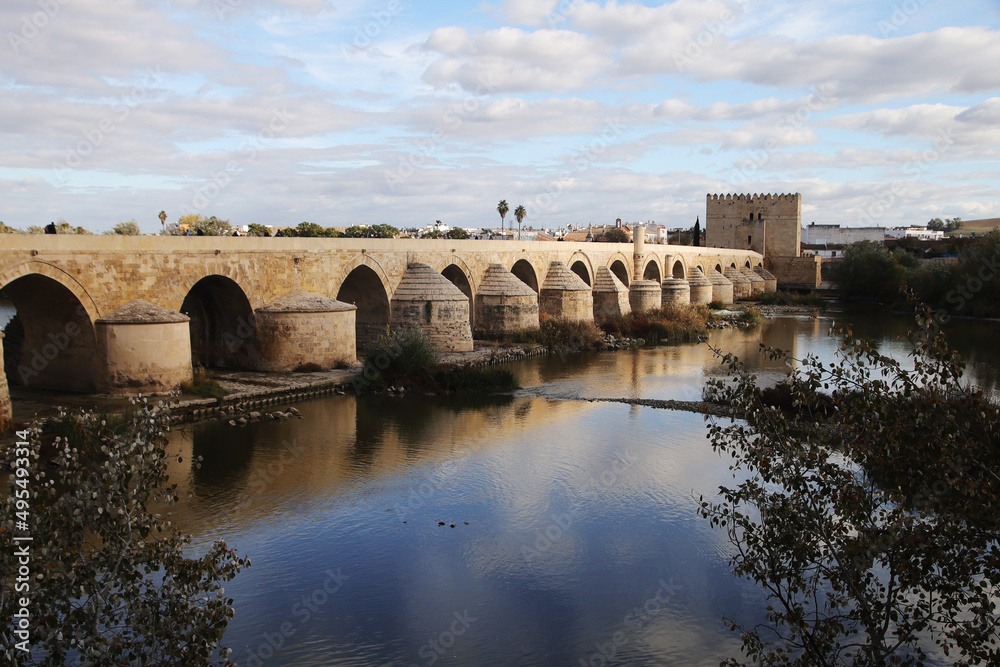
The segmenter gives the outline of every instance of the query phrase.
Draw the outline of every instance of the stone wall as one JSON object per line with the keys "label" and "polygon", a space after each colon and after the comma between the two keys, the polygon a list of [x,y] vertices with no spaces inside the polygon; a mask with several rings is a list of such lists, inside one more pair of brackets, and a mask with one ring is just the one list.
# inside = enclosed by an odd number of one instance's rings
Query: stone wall
{"label": "stone wall", "polygon": [[138,394],[165,394],[177,389],[180,383],[192,378],[192,360],[188,322],[148,323],[108,323],[99,321],[95,328],[98,345],[105,367],[99,377],[98,392],[121,395]]}
{"label": "stone wall", "polygon": [[818,257],[770,257],[765,259],[765,268],[776,278],[778,287],[808,289],[815,289],[820,285],[821,279],[822,259]]}
{"label": "stone wall", "polygon": [[355,309],[332,312],[257,312],[258,334],[257,339],[260,358],[258,369],[266,371],[291,371],[315,366],[324,370],[356,364],[355,333]]}

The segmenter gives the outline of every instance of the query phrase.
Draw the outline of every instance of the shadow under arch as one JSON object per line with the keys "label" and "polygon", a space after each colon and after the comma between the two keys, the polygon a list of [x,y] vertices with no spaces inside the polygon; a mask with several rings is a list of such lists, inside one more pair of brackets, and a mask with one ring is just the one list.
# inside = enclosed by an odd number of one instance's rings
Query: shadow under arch
{"label": "shadow under arch", "polygon": [[370,343],[385,331],[390,321],[390,300],[381,278],[376,271],[366,264],[362,263],[353,268],[344,280],[337,294],[336,299],[356,306],[356,344],[359,351]]}
{"label": "shadow under arch", "polygon": [[609,266],[609,268],[616,277],[627,287],[630,285],[630,280],[629,271],[626,263],[620,259],[614,259]]}
{"label": "shadow under arch", "polygon": [[687,272],[682,259],[678,258],[673,261],[670,273],[671,276],[676,279],[686,279]]}
{"label": "shadow under arch", "polygon": [[578,260],[570,266],[570,270],[584,281],[588,286],[592,286],[592,281],[587,267],[583,262]]}
{"label": "shadow under arch", "polygon": [[527,259],[519,259],[509,271],[538,294],[539,291],[537,273],[533,265]]}
{"label": "shadow under arch", "polygon": [[644,280],[649,280],[658,282],[662,282],[662,272],[658,261],[654,256],[645,265],[642,278]]}
{"label": "shadow under arch", "polygon": [[463,268],[452,262],[442,270],[441,274],[457,287],[469,300],[469,318],[470,324],[474,325],[474,309],[475,311],[474,291],[469,277]]}
{"label": "shadow under arch", "polygon": [[[5,369],[9,385],[41,389],[91,393],[95,391],[100,362],[93,322],[87,306],[79,297],[75,290],[57,278],[40,273],[26,272],[22,266],[20,276],[2,282],[2,291],[13,304],[17,314],[6,324],[3,344]],[[70,279],[74,286],[80,285]]]}
{"label": "shadow under arch", "polygon": [[209,368],[241,370],[255,369],[257,360],[255,316],[251,304],[242,287],[232,279],[221,275],[209,275],[198,280],[188,291],[181,306],[181,312],[190,317],[190,332],[193,364]]}
{"label": "shadow under arch", "polygon": [[576,251],[570,258],[568,265],[571,271],[583,280],[589,286],[593,286],[593,279],[594,273],[592,265],[588,256],[580,251]]}

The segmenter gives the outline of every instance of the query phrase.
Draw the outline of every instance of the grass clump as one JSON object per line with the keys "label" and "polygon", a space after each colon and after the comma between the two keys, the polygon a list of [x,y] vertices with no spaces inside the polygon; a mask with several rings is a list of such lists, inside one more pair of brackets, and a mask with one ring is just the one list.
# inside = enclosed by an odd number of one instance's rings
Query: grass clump
{"label": "grass clump", "polygon": [[529,344],[542,345],[551,352],[565,352],[600,349],[605,341],[604,333],[592,321],[572,321],[550,317],[544,314],[540,318],[540,327],[523,329],[502,334],[488,336],[498,342],[508,344]]}
{"label": "grass clump", "polygon": [[517,389],[519,385],[511,372],[507,369],[470,367],[444,367],[439,364],[438,355],[422,330],[415,327],[404,327],[394,330],[388,330],[370,345],[364,356],[361,373],[354,383],[356,393],[379,392],[391,387],[403,387],[413,390],[437,393],[448,393],[461,392],[482,394]]}
{"label": "grass clump", "polygon": [[222,398],[226,396],[228,392],[213,378],[205,368],[201,367],[195,367],[191,381],[181,381],[181,389],[185,393],[207,398]]}
{"label": "grass clump", "polygon": [[742,328],[753,328],[761,325],[763,321],[763,317],[761,312],[755,305],[744,309],[734,320],[735,323]]}
{"label": "grass clump", "polygon": [[704,307],[693,305],[669,305],[659,309],[630,313],[608,319],[600,326],[605,332],[618,336],[643,339],[649,343],[694,341],[707,334],[707,327],[709,316],[708,310]]}
{"label": "grass clump", "polygon": [[416,327],[402,327],[384,332],[367,348],[362,363],[365,368],[374,368],[388,380],[398,376],[411,376],[429,373],[438,364],[438,357],[429,340],[421,329]]}

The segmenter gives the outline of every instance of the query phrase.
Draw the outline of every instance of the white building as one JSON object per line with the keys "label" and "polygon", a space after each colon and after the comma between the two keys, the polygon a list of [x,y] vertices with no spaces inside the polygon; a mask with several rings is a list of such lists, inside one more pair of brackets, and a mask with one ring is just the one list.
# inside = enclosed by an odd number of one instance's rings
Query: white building
{"label": "white building", "polygon": [[841,246],[860,241],[871,241],[880,243],[885,240],[887,230],[882,227],[843,227],[839,225],[810,223],[802,228],[801,243],[814,246]]}
{"label": "white building", "polygon": [[944,231],[938,230],[931,230],[924,227],[909,227],[905,228],[894,228],[885,230],[885,239],[915,238],[922,240],[940,240],[944,238]]}

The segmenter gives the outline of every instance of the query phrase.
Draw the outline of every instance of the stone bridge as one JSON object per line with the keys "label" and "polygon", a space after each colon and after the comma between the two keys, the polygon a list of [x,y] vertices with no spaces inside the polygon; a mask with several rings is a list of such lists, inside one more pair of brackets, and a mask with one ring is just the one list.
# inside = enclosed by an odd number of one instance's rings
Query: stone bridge
{"label": "stone bridge", "polygon": [[[551,271],[568,269],[592,290],[609,269],[616,283],[626,287],[685,278],[699,268],[707,275],[733,268],[743,270],[762,266],[762,256],[750,251],[663,245],[547,242],[447,240],[27,235],[1,235],[0,240],[0,290],[13,303],[19,317],[7,327],[4,359],[9,382],[42,388],[85,392],[150,389],[135,377],[106,381],[119,362],[127,375],[143,365],[189,364],[239,369],[278,368],[281,364],[266,364],[268,355],[280,357],[289,350],[274,352],[274,345],[323,346],[324,323],[299,315],[349,311],[351,327],[332,335],[345,339],[338,349],[353,360],[356,340],[362,343],[394,321],[394,300],[409,266],[424,263],[467,297],[459,312],[476,330],[489,323],[476,321],[477,301],[488,267],[498,264],[537,294],[543,292]],[[260,338],[265,319],[271,328],[270,353]],[[108,354],[156,357],[109,360]]]}

